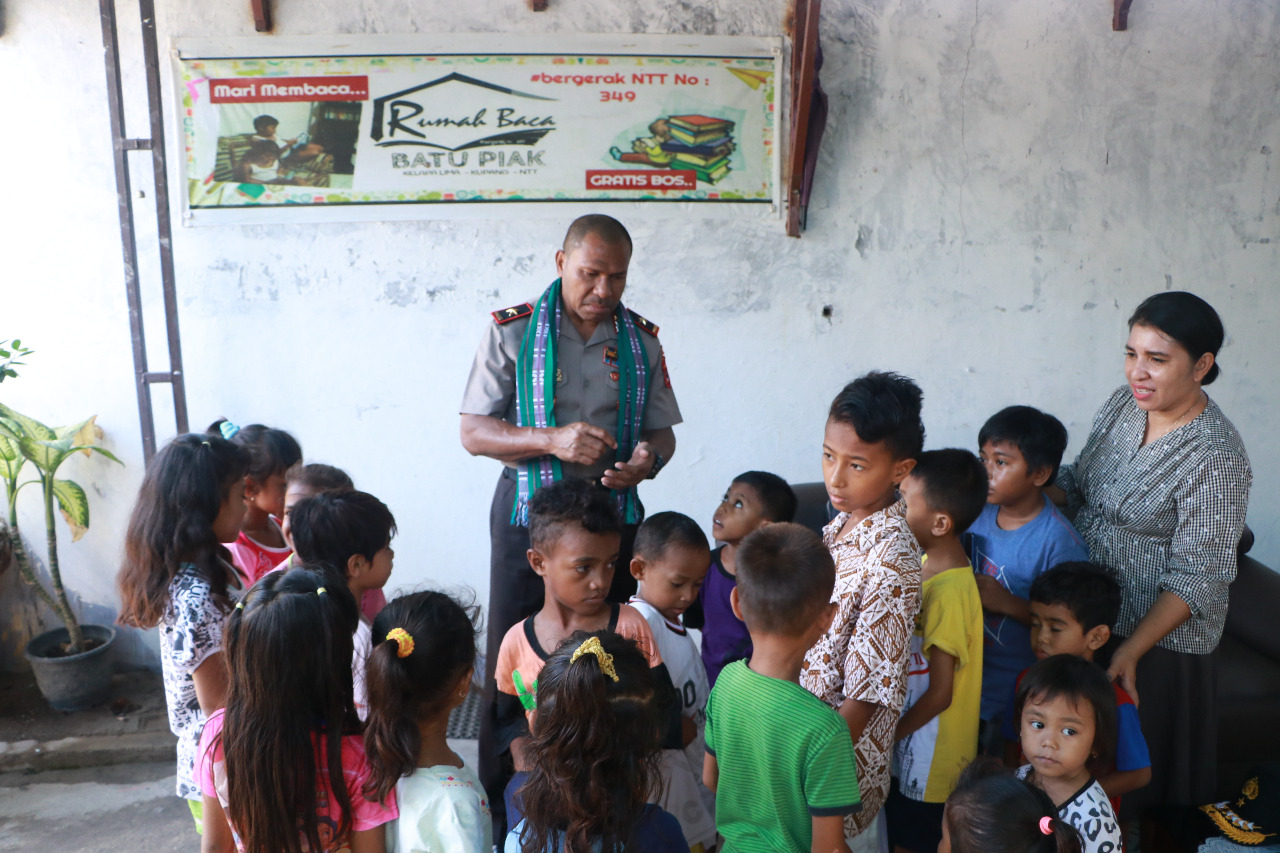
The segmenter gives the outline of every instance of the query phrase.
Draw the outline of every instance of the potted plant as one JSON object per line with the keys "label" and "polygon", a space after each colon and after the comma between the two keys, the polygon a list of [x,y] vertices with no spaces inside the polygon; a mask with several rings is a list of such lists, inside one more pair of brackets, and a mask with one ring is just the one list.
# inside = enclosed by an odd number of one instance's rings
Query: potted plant
{"label": "potted plant", "polygon": [[[33,668],[41,692],[56,710],[77,710],[95,705],[107,698],[112,674],[109,647],[116,635],[111,626],[81,625],[70,605],[62,581],[58,556],[55,502],[71,529],[73,541],[77,541],[89,527],[89,510],[86,492],[75,482],[57,478],[58,469],[75,453],[97,453],[119,463],[118,458],[95,443],[100,433],[94,422],[96,415],[77,425],[53,429],[0,403],[0,478],[4,479],[7,514],[7,539],[20,573],[37,597],[58,615],[65,627],[41,634],[28,643],[25,654]],[[17,500],[24,487],[39,483],[42,493],[46,527],[47,565],[52,591],[38,580],[18,527]],[[35,468],[36,478],[21,483],[20,476],[28,462]]]}

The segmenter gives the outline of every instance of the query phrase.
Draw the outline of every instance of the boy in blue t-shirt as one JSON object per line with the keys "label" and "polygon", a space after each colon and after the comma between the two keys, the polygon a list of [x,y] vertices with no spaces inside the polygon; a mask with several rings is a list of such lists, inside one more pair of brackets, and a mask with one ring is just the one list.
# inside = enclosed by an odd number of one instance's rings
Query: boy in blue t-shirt
{"label": "boy in blue t-shirt", "polygon": [[684,613],[684,626],[702,630],[701,655],[706,669],[709,686],[713,687],[722,669],[734,661],[749,658],[752,651],[751,639],[745,625],[735,616],[730,604],[730,595],[736,584],[736,556],[739,545],[751,532],[771,522],[790,522],[794,517],[798,503],[794,492],[784,479],[774,474],[761,471],[748,471],[735,478],[713,515],[712,530],[714,539],[725,544],[712,552],[712,562],[696,600]]}
{"label": "boy in blue t-shirt", "polygon": [[[1036,578],[1030,589],[1031,624],[1030,645],[1035,658],[1040,660],[1056,654],[1071,654],[1092,662],[1096,652],[1108,642],[1121,606],[1121,588],[1104,567],[1094,563],[1077,561],[1056,565]],[[1148,785],[1152,775],[1149,753],[1133,699],[1116,683],[1117,734],[1114,766],[1098,774],[1097,780],[1112,801],[1113,808],[1118,814],[1121,795]],[[1012,724],[1016,687],[1023,677],[1020,673],[1008,696],[1002,736],[1010,743],[1005,755],[1006,763],[1016,767],[1018,734]]]}
{"label": "boy in blue t-shirt", "polygon": [[1055,417],[1028,406],[1010,406],[991,416],[979,432],[980,457],[989,471],[988,505],[963,537],[975,572],[985,617],[980,750],[999,757],[1003,750],[1000,734],[1006,699],[1019,673],[1036,662],[1029,644],[1030,604],[1028,600],[1031,584],[1040,573],[1061,562],[1089,559],[1087,546],[1072,525],[1044,493],[1045,486],[1054,481],[1067,443],[1067,430]]}

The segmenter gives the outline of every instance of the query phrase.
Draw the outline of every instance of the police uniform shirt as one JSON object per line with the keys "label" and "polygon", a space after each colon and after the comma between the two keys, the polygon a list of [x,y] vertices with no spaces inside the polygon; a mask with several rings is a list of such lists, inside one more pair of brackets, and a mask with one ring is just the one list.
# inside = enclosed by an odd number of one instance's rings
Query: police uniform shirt
{"label": "police uniform shirt", "polygon": [[[604,429],[616,438],[619,397],[618,337],[614,322],[601,321],[585,344],[575,325],[562,314],[557,347],[557,373],[553,415],[558,426],[581,421]],[[496,319],[487,325],[464,392],[460,413],[493,416],[512,424],[517,424],[516,377],[517,357],[532,315],[531,307],[521,305],[512,319],[504,319],[510,309],[493,313]],[[682,418],[669,381],[656,327],[641,318],[637,325],[646,353],[648,372],[648,391],[643,432],[681,424]],[[565,477],[597,479],[615,463],[614,453],[607,453],[592,466],[562,462]]]}

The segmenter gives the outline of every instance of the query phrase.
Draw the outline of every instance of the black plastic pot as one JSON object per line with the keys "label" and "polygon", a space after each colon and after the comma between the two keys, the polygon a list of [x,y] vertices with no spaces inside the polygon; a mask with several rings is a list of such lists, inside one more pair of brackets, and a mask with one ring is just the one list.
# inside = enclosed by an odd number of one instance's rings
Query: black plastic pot
{"label": "black plastic pot", "polygon": [[112,626],[81,625],[84,638],[102,640],[102,644],[84,653],[68,656],[49,656],[69,641],[69,633],[65,627],[38,635],[27,644],[24,654],[32,667],[41,693],[54,709],[62,711],[83,710],[105,701],[110,693],[113,665],[110,651],[117,632]]}

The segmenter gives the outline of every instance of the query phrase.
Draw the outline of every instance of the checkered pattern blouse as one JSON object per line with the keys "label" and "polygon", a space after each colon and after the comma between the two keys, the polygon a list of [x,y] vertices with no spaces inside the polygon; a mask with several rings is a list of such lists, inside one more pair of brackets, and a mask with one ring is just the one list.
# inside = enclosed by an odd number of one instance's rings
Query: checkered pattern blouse
{"label": "checkered pattern blouse", "polygon": [[1066,493],[1075,525],[1089,546],[1091,558],[1115,571],[1123,591],[1123,602],[1115,633],[1128,638],[1164,589],[1173,592],[1189,606],[1192,616],[1157,644],[1180,653],[1205,654],[1215,650],[1221,636],[1228,607],[1228,585],[1237,573],[1237,545],[1242,535],[1252,477],[1248,456],[1236,429],[1212,400],[1195,419],[1143,447],[1146,413],[1137,406],[1128,387],[1124,385],[1109,398],[1096,417],[1088,441],[1074,464],[1063,466],[1056,482]]}

